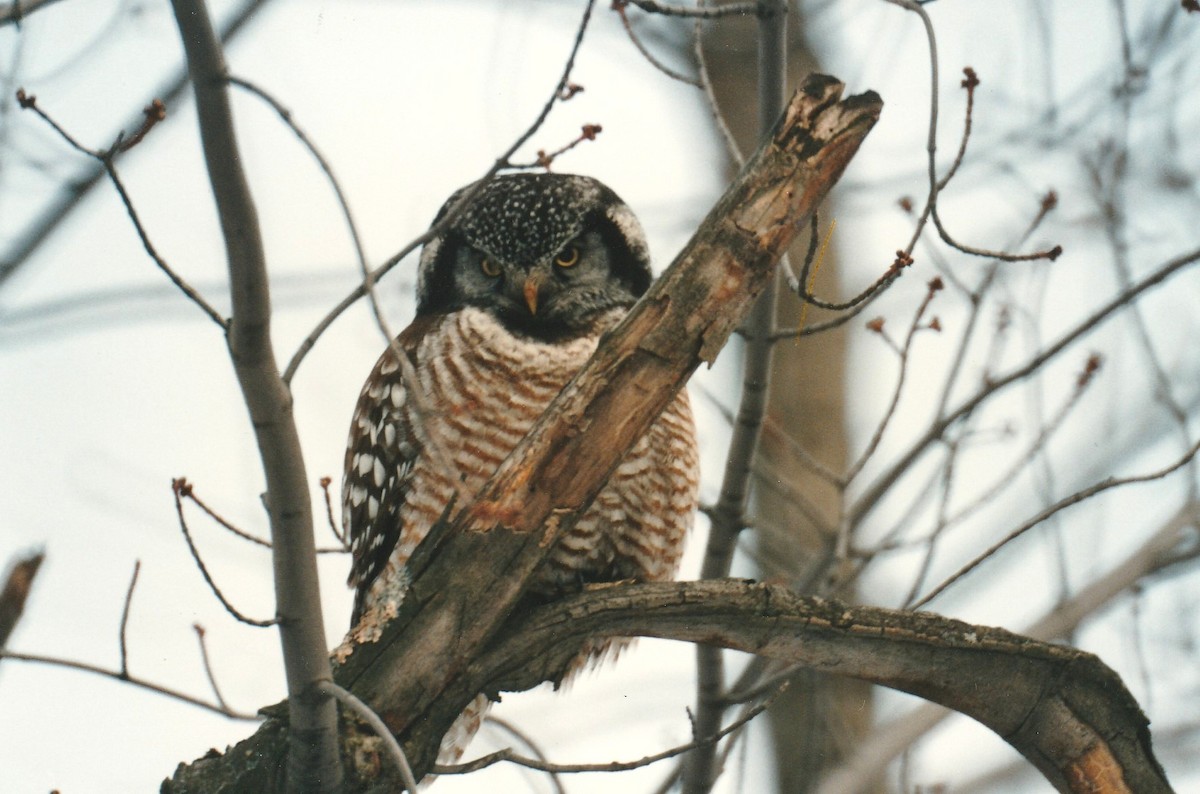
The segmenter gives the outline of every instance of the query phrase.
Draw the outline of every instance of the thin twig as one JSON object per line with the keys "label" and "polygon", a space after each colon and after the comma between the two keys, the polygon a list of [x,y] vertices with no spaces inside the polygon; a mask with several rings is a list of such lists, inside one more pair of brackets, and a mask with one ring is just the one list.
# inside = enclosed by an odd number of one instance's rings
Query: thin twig
{"label": "thin twig", "polygon": [[511,763],[540,771],[556,773],[621,772],[643,767],[683,754],[699,747],[714,745],[726,736],[742,727],[771,706],[786,688],[786,682],[774,694],[710,737],[697,739],[661,752],[631,761],[617,761],[605,763],[555,764],[521,756],[508,749],[495,752],[466,763],[451,765],[435,765],[431,772],[438,775],[467,774],[503,762]]}
{"label": "thin twig", "polygon": [[[487,716],[486,722],[505,732],[526,746],[534,758],[544,763],[548,762],[545,754],[534,740],[509,721],[493,716]],[[566,794],[565,789],[557,773],[548,772],[549,779],[557,794]]]}
{"label": "thin twig", "polygon": [[269,627],[279,623],[279,619],[259,620],[245,616],[228,601],[214,581],[200,555],[191,536],[183,511],[182,492],[188,487],[186,481],[181,478],[172,480],[172,486],[179,523],[190,551],[204,579],[223,606],[238,621],[257,627]]}
{"label": "thin twig", "polygon": [[703,84],[697,79],[689,77],[669,67],[654,56],[645,46],[636,33],[626,13],[626,4],[622,2],[614,2],[612,7],[618,14],[625,30],[630,40],[642,56],[656,69],[671,79],[699,88],[703,88]]}
{"label": "thin twig", "polygon": [[[222,527],[237,536],[262,548],[272,549],[273,545],[271,541],[241,529],[218,513],[197,496],[193,485],[184,478],[178,478],[181,496],[190,500],[194,503],[207,515]],[[349,546],[335,528],[334,533],[340,544],[335,547],[319,547],[315,549],[317,554],[334,554],[345,553],[349,552]],[[332,512],[327,486],[325,492],[327,512],[331,526],[333,525]],[[327,478],[322,478],[322,484],[328,486]]]}
{"label": "thin twig", "polygon": [[768,338],[773,343],[821,334],[838,328],[854,319],[864,312],[877,298],[883,294],[883,290],[874,290],[868,299],[842,314],[821,323],[816,323],[800,328],[777,329],[770,334]]}
{"label": "thin twig", "polygon": [[[840,326],[859,314],[888,288],[902,273],[904,269],[912,266],[914,259],[904,250],[897,250],[895,259],[876,281],[845,303],[836,303],[823,301],[810,293],[805,287],[798,294],[805,302],[827,310],[849,312],[824,323],[790,329],[773,331],[768,338],[771,342],[793,339],[826,331]],[[793,277],[798,285],[802,283],[800,279],[807,278],[808,268],[805,267],[800,278]],[[782,268],[784,273],[790,273],[790,266]]]}
{"label": "thin twig", "polygon": [[[6,259],[0,262],[0,287],[23,266],[29,262],[31,256],[79,206],[106,174],[103,164],[97,163],[82,174],[73,177],[69,183],[60,187],[57,198],[38,213],[35,219],[25,226],[15,238],[15,248]],[[249,0],[227,15],[219,32],[220,40],[227,45],[243,30],[247,24],[270,0]],[[188,84],[187,68],[181,68],[172,77],[161,84],[150,96],[161,99],[168,107],[183,96]],[[134,128],[143,121],[142,111],[123,123],[120,129]],[[26,0],[20,5],[27,13],[31,5],[47,3],[52,0]]]}
{"label": "thin twig", "polygon": [[105,158],[103,162],[105,170],[117,191],[144,249],[159,268],[180,291],[225,331],[229,330],[230,322],[205,299],[194,287],[177,273],[158,252],[152,243],[128,194],[116,170],[111,158]]}
{"label": "thin twig", "polygon": [[141,126],[128,138],[123,138],[123,133],[118,136],[118,142],[114,147],[115,151],[126,152],[138,145],[153,128],[166,119],[166,104],[159,98],[154,98],[149,105],[143,109],[143,120]]}
{"label": "thin twig", "polygon": [[823,263],[836,225],[836,219],[832,220],[826,234],[823,239],[819,232],[819,213],[814,212],[810,220],[809,245],[804,258],[801,273],[798,277],[790,263],[783,273],[790,290],[803,300],[799,319],[796,324],[799,329],[804,327],[808,309],[812,302],[817,300],[812,293],[812,287]]}
{"label": "thin twig", "polygon": [[[902,346],[897,349],[900,367],[896,383],[893,389],[892,397],[871,438],[859,457],[847,470],[843,478],[843,483],[849,484],[857,477],[878,448],[894,414],[903,391],[913,341],[918,331],[930,327],[921,323],[935,296],[944,288],[944,284],[940,278],[936,277],[929,282],[927,291],[910,324]],[[878,326],[880,335],[887,339],[883,334],[882,326]]]}
{"label": "thin twig", "polygon": [[326,515],[329,528],[342,547],[344,551],[349,551],[350,547],[348,539],[344,531],[338,527],[338,525],[334,518],[332,498],[330,487],[333,479],[328,476],[322,476],[319,482],[322,489],[324,501],[326,509]]}
{"label": "thin twig", "polygon": [[0,658],[37,663],[67,668],[100,675],[166,696],[171,698],[218,714],[233,719],[257,722],[262,719],[259,715],[237,712],[170,688],[162,686],[118,670],[111,670],[87,663],[56,657],[0,650]]}
{"label": "thin twig", "polygon": [[[918,15],[924,27],[929,50],[931,83],[930,112],[926,149],[928,166],[929,194],[912,238],[906,251],[911,253],[928,219],[932,220],[942,240],[948,245],[966,254],[1012,262],[1044,259],[1055,260],[1062,252],[1061,246],[1029,254],[1011,254],[964,245],[954,240],[944,228],[938,215],[937,204],[939,195],[949,179],[939,180],[937,176],[936,157],[936,143],[939,108],[938,92],[939,88],[939,61],[933,23],[921,4],[911,0],[884,0],[889,3],[901,7]],[[969,91],[968,114],[973,106],[973,90],[978,81],[973,72],[962,84]],[[968,115],[963,139],[960,148],[960,156],[965,153],[966,143],[970,128],[970,115]],[[951,176],[958,168],[958,161],[951,166]]]}
{"label": "thin twig", "polygon": [[[899,371],[890,401],[879,421],[871,438],[859,456],[846,471],[843,481],[847,486],[858,476],[877,450],[894,416],[904,389],[912,345],[917,331],[931,326],[920,324],[934,298],[944,287],[942,280],[936,277],[929,282],[927,292],[909,327],[902,347],[898,349]],[[845,560],[849,557],[855,526],[844,519],[840,523],[835,549],[836,560]],[[881,323],[872,328],[886,339]]]}
{"label": "thin twig", "polygon": [[[259,86],[242,78],[228,76],[228,82],[252,93],[270,105],[315,160],[328,181],[341,210],[354,246],[356,259],[367,299],[374,319],[386,343],[392,344],[394,337],[383,312],[374,288],[375,282],[367,258],[364,246],[346,196],[330,164],[306,133],[295,121],[290,110]],[[290,383],[290,377],[285,374],[284,381]]]}
{"label": "thin twig", "polygon": [[582,125],[580,134],[574,139],[555,150],[550,152],[541,149],[537,150],[537,157],[531,162],[520,164],[512,164],[508,167],[519,170],[529,170],[541,168],[549,171],[551,166],[558,157],[573,149],[586,141],[594,141],[603,130],[602,124],[590,123]]}
{"label": "thin twig", "polygon": [[84,146],[37,104],[37,99],[35,95],[29,94],[22,88],[18,88],[15,96],[19,107],[23,110],[31,110],[53,129],[64,142],[81,154],[97,160],[103,161],[103,156],[98,152]]}
{"label": "thin twig", "polygon": [[341,211],[353,244],[357,260],[365,278],[369,271],[365,249],[347,197],[331,165],[304,130],[295,122],[291,111],[262,88],[246,79],[230,75],[227,79],[230,83],[248,91],[268,104],[309,152],[328,181]]}
{"label": "thin twig", "polygon": [[1100,365],[1100,357],[1094,353],[1089,355],[1083,370],[1077,379],[1075,387],[1050,420],[1042,424],[1037,436],[1009,469],[1001,475],[996,477],[993,486],[985,491],[946,519],[947,527],[959,523],[987,504],[1015,482],[1021,471],[1032,463],[1033,459],[1043,450],[1054,435],[1063,425],[1067,417],[1079,403],[1087,388],[1094,380],[1094,376]]}
{"label": "thin twig", "polygon": [[892,284],[913,261],[906,251],[898,251],[895,260],[875,282],[845,302],[833,302],[820,299],[811,290],[811,283],[816,279],[816,272],[810,273],[814,266],[819,270],[825,256],[831,235],[836,227],[836,220],[832,221],[823,241],[819,234],[819,217],[815,212],[810,222],[810,242],[800,274],[796,274],[790,265],[782,269],[790,290],[804,302],[798,327],[803,330],[805,313],[809,305],[831,311],[846,311],[869,301]]}
{"label": "thin twig", "polygon": [[914,577],[907,593],[902,602],[904,608],[909,608],[925,585],[926,578],[931,570],[938,542],[944,534],[947,528],[946,513],[953,487],[955,466],[961,445],[957,440],[947,444],[948,452],[942,466],[940,479],[941,489],[941,497],[938,507],[935,525],[927,541],[925,550],[917,573]]}
{"label": "thin twig", "polygon": [[272,547],[271,542],[241,529],[217,513],[195,494],[193,485],[183,476],[173,481],[173,486],[181,498],[189,499],[194,503],[206,514],[222,527],[237,536],[254,544],[268,549]]}
{"label": "thin twig", "polygon": [[[715,126],[725,146],[726,154],[739,170],[745,165],[745,158],[718,104],[703,48],[703,37],[702,20],[697,18],[693,30],[693,51],[697,66],[698,81],[703,92]],[[701,9],[706,8],[704,0],[699,0],[697,7]]]}
{"label": "thin twig", "polygon": [[1191,462],[1200,450],[1200,440],[1191,446],[1184,455],[1166,467],[1150,473],[1120,478],[1110,477],[1088,488],[1083,489],[1062,499],[1043,510],[1006,535],[941,583],[928,594],[913,605],[913,609],[920,609],[991,557],[1001,548],[1060,511],[1113,488],[1162,479]]}
{"label": "thin twig", "polygon": [[[17,100],[22,109],[31,110],[50,126],[70,147],[82,154],[99,162],[116,190],[144,249],[159,268],[179,290],[224,330],[228,330],[229,323],[202,295],[176,272],[157,251],[152,242],[115,167],[113,159],[117,151],[122,151],[122,137],[118,136],[117,143],[107,151],[92,150],[84,146],[75,139],[36,103],[36,97],[27,94],[22,90],[17,91]],[[148,127],[138,133],[137,141],[141,139]]]}
{"label": "thin twig", "polygon": [[206,644],[206,632],[202,625],[198,623],[194,623],[193,628],[197,636],[202,660],[202,664],[214,696],[221,707],[227,711],[231,711],[219,688],[211,663]]}
{"label": "thin twig", "polygon": [[849,522],[853,525],[863,520],[879,503],[881,499],[922,454],[943,435],[952,424],[969,415],[983,403],[1009,386],[1031,376],[1079,339],[1099,327],[1123,307],[1135,301],[1145,292],[1161,284],[1178,272],[1200,261],[1200,248],[1174,258],[1130,288],[1121,292],[1080,322],[1046,349],[1006,375],[993,378],[950,412],[942,414],[908,450],[871,484],[847,512]]}
{"label": "thin twig", "polygon": [[941,415],[945,411],[958,377],[964,370],[963,363],[979,322],[984,297],[993,284],[999,272],[999,262],[993,262],[986,270],[976,289],[967,293],[970,309],[952,361],[947,370],[947,376],[942,388],[934,415]]}
{"label": "thin twig", "polygon": [[333,697],[369,726],[382,741],[388,756],[399,773],[407,791],[416,793],[417,787],[414,775],[401,746],[381,718],[364,702],[352,693],[332,681],[324,681],[317,686],[323,693]]}
{"label": "thin twig", "polygon": [[135,564],[125,597],[119,628],[118,636],[119,640],[120,668],[122,678],[128,677],[127,630],[133,593],[137,582],[140,570],[140,560],[135,560]]}
{"label": "thin twig", "polygon": [[967,91],[966,107],[962,135],[958,151],[945,175],[938,181],[937,186],[939,192],[945,188],[957,172],[964,160],[972,128],[975,89],[981,82],[972,67],[964,67],[964,79],[960,85]]}

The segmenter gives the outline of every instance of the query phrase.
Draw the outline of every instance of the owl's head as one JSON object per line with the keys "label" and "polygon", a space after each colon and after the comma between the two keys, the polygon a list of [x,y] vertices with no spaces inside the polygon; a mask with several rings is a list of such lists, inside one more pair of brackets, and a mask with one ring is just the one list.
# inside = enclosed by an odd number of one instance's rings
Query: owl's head
{"label": "owl's head", "polygon": [[[593,178],[578,175],[517,173],[495,176],[443,233],[429,241],[420,255],[417,315],[451,311],[472,305],[492,313],[510,330],[543,339],[557,339],[585,331],[597,315],[615,307],[629,307],[646,291],[652,278],[643,230],[630,209],[612,190]],[[436,223],[471,185],[454,192],[438,213]]]}

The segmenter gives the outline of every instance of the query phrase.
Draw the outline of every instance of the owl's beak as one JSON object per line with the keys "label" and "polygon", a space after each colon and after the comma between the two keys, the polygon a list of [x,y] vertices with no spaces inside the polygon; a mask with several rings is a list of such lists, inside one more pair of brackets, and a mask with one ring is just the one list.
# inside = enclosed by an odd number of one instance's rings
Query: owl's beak
{"label": "owl's beak", "polygon": [[529,308],[532,315],[536,315],[538,306],[538,300],[541,283],[540,274],[532,273],[527,278],[524,285],[523,292],[526,303]]}

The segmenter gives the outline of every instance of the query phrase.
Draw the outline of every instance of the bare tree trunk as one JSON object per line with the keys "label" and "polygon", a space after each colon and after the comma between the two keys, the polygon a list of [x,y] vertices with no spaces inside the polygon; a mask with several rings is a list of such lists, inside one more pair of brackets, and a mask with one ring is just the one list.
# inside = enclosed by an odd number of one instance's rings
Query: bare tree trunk
{"label": "bare tree trunk", "polygon": [[277,617],[287,682],[290,724],[287,791],[292,792],[335,792],[341,790],[343,775],[338,747],[337,703],[319,687],[332,678],[322,618],[309,485],[292,408],[292,396],[276,362],[271,337],[271,305],[265,253],[255,207],[239,159],[227,89],[227,67],[204,0],[174,0],[174,10],[194,91],[203,151],[225,241],[233,312],[226,331],[230,355],[256,437],[267,488],[265,500],[270,520]]}
{"label": "bare tree trunk", "polygon": [[[800,463],[791,448],[798,445],[832,472],[844,470],[847,458],[844,418],[846,337],[838,331],[781,343],[774,350],[766,423],[756,458],[753,494],[754,539],[759,575],[767,581],[784,581],[805,591],[814,590],[825,577],[832,541],[828,528],[836,526],[841,496],[839,491]],[[870,726],[870,684],[806,671],[795,674],[790,687],[769,712],[780,791],[789,794],[813,790],[823,771],[838,764]],[[705,43],[706,60],[720,111],[742,151],[753,151],[760,135],[756,60],[758,56],[758,28],[753,19],[726,19],[708,27]],[[786,37],[786,86],[793,86],[816,68],[815,59],[805,43],[803,21],[792,6]],[[798,327],[802,314],[807,324],[822,319],[819,308],[803,309],[797,297],[781,289],[776,305],[776,324],[781,327]],[[809,289],[828,300],[840,294],[840,273],[828,255]],[[792,263],[803,263],[808,240],[802,240],[789,252]],[[840,591],[838,597],[854,600],[854,591]],[[797,511],[797,498],[807,506]]]}

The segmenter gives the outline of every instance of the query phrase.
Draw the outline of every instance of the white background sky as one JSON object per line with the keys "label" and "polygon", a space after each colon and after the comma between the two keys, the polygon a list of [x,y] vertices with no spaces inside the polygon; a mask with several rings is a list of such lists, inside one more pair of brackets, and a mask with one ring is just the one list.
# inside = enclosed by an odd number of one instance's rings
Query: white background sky
{"label": "white background sky", "polygon": [[[146,256],[111,188],[102,186],[0,295],[0,561],[38,546],[48,555],[26,615],[9,648],[117,665],[117,624],[134,560],[143,563],[128,634],[132,672],[199,695],[209,691],[191,625],[205,625],[214,668],[229,703],[248,711],[284,697],[278,643],[274,633],[234,624],[207,590],[178,531],[169,484],[185,474],[206,500],[244,528],[265,534],[259,465],[221,335],[192,305],[174,293]],[[574,2],[299,2],[271,5],[227,53],[231,71],[273,92],[326,154],[347,191],[371,260],[377,264],[423,230],[449,191],[478,176],[532,119],[557,80],[583,4]],[[721,160],[698,91],[669,81],[641,60],[602,1],[573,77],[586,90],[556,111],[520,160],[568,141],[583,123],[601,122],[604,133],[555,165],[595,176],[621,193],[645,224],[658,267],[665,266],[722,188]],[[0,791],[123,792],[153,790],[177,763],[245,737],[253,729],[102,678],[9,661],[0,666]],[[826,66],[855,92],[874,87],[888,102],[882,120],[846,177],[848,185],[884,187],[847,193],[837,228],[851,282],[871,280],[912,233],[894,198],[922,194],[929,58],[918,21],[879,1],[831,3],[815,20]],[[179,40],[167,3],[69,0],[0,31],[0,64],[80,141],[99,148],[181,60]],[[323,177],[293,137],[258,99],[234,92],[238,130],[277,285],[275,341],[281,361],[357,278],[349,237]],[[962,110],[959,69],[968,63],[982,75],[981,109],[1023,111],[1048,97],[1070,98],[1120,51],[1107,4],[1047,3],[1052,49],[1004,4],[948,0],[930,5],[942,46],[943,151],[956,147]],[[580,681],[568,696],[514,695],[496,710],[536,735],[556,761],[628,760],[687,739],[692,648],[645,640],[621,664]],[[169,120],[119,163],[127,185],[160,254],[224,310],[222,249],[188,101],[169,107]],[[1094,229],[1080,177],[1051,153],[1016,170],[995,169],[986,155],[1008,126],[979,123],[977,179],[944,210],[947,222],[984,246],[1007,244],[1051,184],[1064,195],[1060,232],[1080,244]],[[338,477],[349,413],[382,341],[361,305],[335,324],[300,369],[293,386],[309,477]],[[11,149],[0,169],[0,232],[6,245],[41,204],[48,180],[87,165],[29,113],[0,115],[0,144]],[[192,527],[213,573],[243,611],[264,618],[271,614],[270,564],[266,554],[224,534],[193,512]],[[1018,627],[1051,603],[1040,567],[984,599],[947,602],[958,616]],[[1085,247],[1060,261],[1048,290],[1073,296],[1045,324],[1048,338],[1083,315],[1111,288],[1110,278],[1074,279],[1094,266]],[[891,364],[867,340],[851,380],[855,437],[863,437],[890,388]],[[1187,246],[1180,218],[1147,206],[1134,244],[1143,270]],[[322,557],[326,625],[331,645],[340,640],[350,608],[344,557]],[[969,772],[935,758],[963,749],[1004,759],[1009,751],[979,730],[959,730],[925,761],[929,781]],[[702,397],[697,400],[706,463],[704,497],[714,498],[727,430]],[[399,267],[381,287],[394,329],[411,316],[411,264]],[[1196,332],[1194,273],[1181,291],[1154,297],[1156,312],[1178,314],[1175,333]],[[507,768],[470,781],[443,780],[435,791],[510,790],[519,777],[541,792],[545,784]],[[1117,516],[1170,512],[1164,505],[1113,506],[1101,537],[1121,547]],[[901,324],[934,271],[915,272],[894,296]],[[1195,659],[1179,649],[1176,689],[1196,694]],[[650,790],[666,772],[658,766],[622,781],[631,790]],[[570,778],[571,792],[611,790],[610,778]],[[1111,661],[1143,697],[1119,643]],[[720,392],[732,356],[703,381]],[[1177,343],[1164,353],[1169,368],[1187,366]],[[767,773],[752,755],[746,791]],[[1145,396],[1145,386],[1118,383],[1112,393]],[[933,341],[928,368],[950,350]],[[699,570],[694,542],[683,575]],[[1175,717],[1161,698],[1145,707]],[[1082,570],[1095,572],[1104,561],[1089,557]]]}

